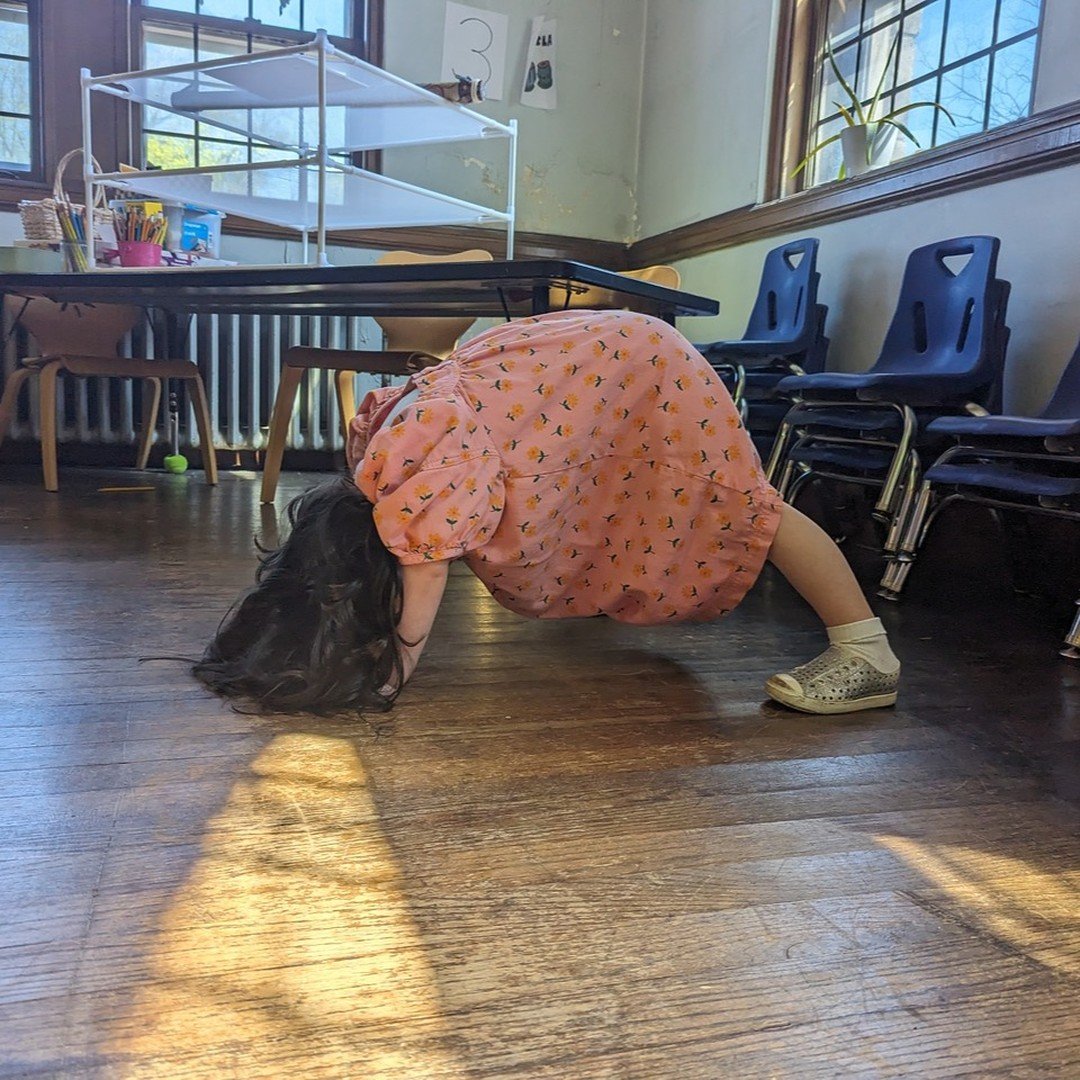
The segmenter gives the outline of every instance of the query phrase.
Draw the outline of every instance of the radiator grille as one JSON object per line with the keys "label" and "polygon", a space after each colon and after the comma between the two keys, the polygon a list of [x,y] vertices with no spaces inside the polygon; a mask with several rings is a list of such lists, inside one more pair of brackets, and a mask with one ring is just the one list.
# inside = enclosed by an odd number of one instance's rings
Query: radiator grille
{"label": "radiator grille", "polygon": [[[215,448],[225,450],[261,450],[264,446],[284,350],[296,344],[343,348],[380,348],[383,333],[372,319],[344,316],[194,315],[189,324],[185,354],[199,366],[207,391]],[[140,418],[142,385],[134,380],[61,378],[57,436],[61,442],[123,444],[136,442]],[[314,369],[304,374],[287,443],[291,450],[341,450],[344,441],[338,423],[334,378]],[[9,438],[36,439],[40,436],[39,406],[33,381],[29,393],[23,391]],[[153,358],[165,352],[149,323],[136,327],[121,349],[122,355]],[[5,327],[3,369],[4,379],[18,365],[18,357],[37,351],[20,330]],[[199,442],[192,409],[185,401],[180,410],[181,444],[197,448]],[[383,376],[359,375],[356,380],[357,400],[368,390],[390,382]],[[156,443],[168,439],[165,403],[155,422]]]}

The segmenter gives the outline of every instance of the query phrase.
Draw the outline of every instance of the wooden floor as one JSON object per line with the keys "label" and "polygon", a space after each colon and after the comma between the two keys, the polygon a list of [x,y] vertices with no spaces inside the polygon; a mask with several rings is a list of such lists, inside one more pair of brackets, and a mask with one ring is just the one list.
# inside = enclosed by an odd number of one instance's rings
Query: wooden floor
{"label": "wooden floor", "polygon": [[[536,624],[499,609],[466,573],[455,573],[429,656],[389,721],[245,716],[207,693],[176,662],[137,663],[140,656],[197,653],[253,569],[252,533],[273,528],[252,474],[224,474],[216,492],[188,477],[62,469],[59,495],[44,494],[32,469],[0,481],[0,1075],[65,1077],[636,1078],[1080,1076],[1080,844],[1077,823],[1080,669],[1056,658],[1062,622],[1009,596],[973,607],[943,586],[883,611],[907,668],[900,707],[850,718],[808,719],[763,702],[765,676],[822,648],[811,615],[772,578],[725,624],[637,631],[598,620]],[[282,499],[316,478],[287,476]],[[151,491],[100,491],[147,483]]]}

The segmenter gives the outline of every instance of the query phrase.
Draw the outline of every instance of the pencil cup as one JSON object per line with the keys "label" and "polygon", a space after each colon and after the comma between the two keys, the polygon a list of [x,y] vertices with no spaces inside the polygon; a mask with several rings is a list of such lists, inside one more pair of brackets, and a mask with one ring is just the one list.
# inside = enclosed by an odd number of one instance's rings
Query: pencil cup
{"label": "pencil cup", "polygon": [[121,267],[155,267],[162,265],[162,248],[160,244],[144,241],[135,241],[119,240],[118,245]]}

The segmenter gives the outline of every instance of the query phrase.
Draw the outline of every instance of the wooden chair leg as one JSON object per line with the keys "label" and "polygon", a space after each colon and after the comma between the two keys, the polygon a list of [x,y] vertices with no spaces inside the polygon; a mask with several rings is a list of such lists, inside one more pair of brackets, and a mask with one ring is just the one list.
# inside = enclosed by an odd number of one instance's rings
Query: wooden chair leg
{"label": "wooden chair leg", "polygon": [[218,479],[216,456],[211,428],[207,397],[201,377],[197,375],[186,380],[191,388],[193,399],[193,404],[199,437],[205,476],[207,483],[212,486],[217,485]]}
{"label": "wooden chair leg", "polygon": [[263,469],[263,478],[260,498],[262,503],[273,503],[280,474],[283,455],[296,397],[304,369],[286,365],[282,369],[278,388],[273,407]]}
{"label": "wooden chair leg", "polygon": [[141,414],[141,428],[136,467],[140,470],[144,470],[147,466],[149,456],[152,445],[156,421],[160,405],[162,391],[161,378],[148,378],[143,380],[144,387]]}
{"label": "wooden chair leg", "polygon": [[338,371],[336,375],[336,386],[343,438],[347,446],[349,433],[349,425],[356,412],[355,385],[355,373],[350,371]]}
{"label": "wooden chair leg", "polygon": [[6,437],[14,419],[19,391],[32,372],[30,368],[18,368],[9,375],[5,385],[3,396],[0,400],[0,444]]}
{"label": "wooden chair leg", "polygon": [[39,391],[42,463],[45,489],[51,492],[58,491],[57,447],[57,393],[60,362],[51,362],[40,368]]}

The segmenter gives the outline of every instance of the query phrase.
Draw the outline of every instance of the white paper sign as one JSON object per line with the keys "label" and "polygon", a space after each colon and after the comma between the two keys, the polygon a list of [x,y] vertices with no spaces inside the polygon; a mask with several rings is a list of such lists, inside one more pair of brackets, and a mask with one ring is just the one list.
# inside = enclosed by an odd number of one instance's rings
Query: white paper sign
{"label": "white paper sign", "polygon": [[448,1],[445,16],[443,62],[441,78],[446,81],[465,76],[481,81],[484,99],[503,100],[509,19],[507,15]]}
{"label": "white paper sign", "polygon": [[521,94],[521,104],[552,110],[557,106],[556,45],[556,19],[538,16],[531,19],[526,65]]}

